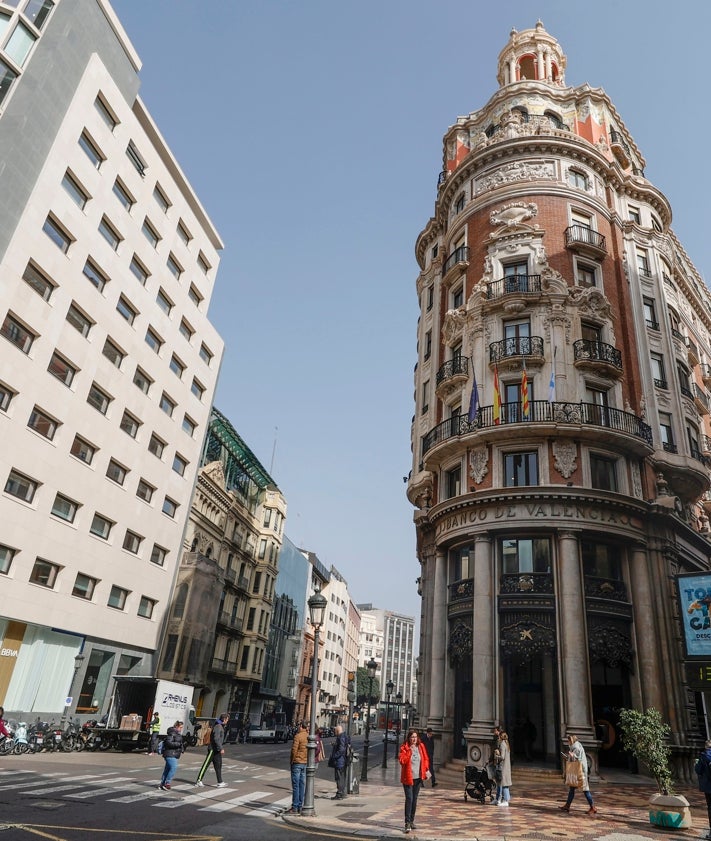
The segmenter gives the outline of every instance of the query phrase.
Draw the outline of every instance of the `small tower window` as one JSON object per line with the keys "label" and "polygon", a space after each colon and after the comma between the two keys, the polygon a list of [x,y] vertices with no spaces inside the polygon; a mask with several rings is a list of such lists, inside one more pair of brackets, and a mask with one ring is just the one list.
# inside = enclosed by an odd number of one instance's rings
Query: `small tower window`
{"label": "small tower window", "polygon": [[534,80],[537,78],[536,69],[536,62],[533,55],[525,55],[520,58],[519,63],[519,80]]}
{"label": "small tower window", "polygon": [[559,115],[552,111],[546,110],[544,114],[550,121],[555,128],[561,130],[566,130],[567,126],[563,122]]}

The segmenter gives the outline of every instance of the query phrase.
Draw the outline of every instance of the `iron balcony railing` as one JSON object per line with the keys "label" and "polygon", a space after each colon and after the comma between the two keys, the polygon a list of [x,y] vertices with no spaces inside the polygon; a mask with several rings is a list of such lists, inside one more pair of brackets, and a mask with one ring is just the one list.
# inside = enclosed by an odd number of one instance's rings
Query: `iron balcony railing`
{"label": "iron balcony railing", "polygon": [[220,611],[218,618],[218,623],[237,631],[241,631],[243,626],[243,621],[241,618],[233,617],[231,613],[227,611]]}
{"label": "iron balcony railing", "polygon": [[653,382],[654,382],[655,387],[663,389],[668,389],[668,383],[666,379],[660,379],[654,378]]}
{"label": "iron balcony railing", "polygon": [[449,585],[449,602],[465,601],[469,599],[473,596],[473,578],[459,580]]}
{"label": "iron balcony railing", "polygon": [[467,262],[469,259],[469,246],[460,246],[446,258],[443,268],[443,274],[446,274],[452,267],[461,262]]}
{"label": "iron balcony railing", "polygon": [[586,360],[605,363],[622,371],[622,363],[621,352],[614,347],[606,343],[598,341],[581,339],[574,342],[574,361],[582,361]]}
{"label": "iron balcony railing", "polygon": [[624,582],[616,579],[588,576],[584,576],[585,597],[594,597],[626,602],[628,601],[627,590],[626,586]]}
{"label": "iron balcony railing", "polygon": [[519,274],[517,275],[508,276],[501,279],[487,284],[487,299],[495,299],[509,294],[530,293],[541,293],[541,278],[540,274],[532,275]]}
{"label": "iron balcony railing", "polygon": [[692,400],[695,399],[692,392],[688,385],[680,384],[680,391],[682,395]]}
{"label": "iron balcony railing", "polygon": [[707,467],[711,465],[711,458],[703,454],[696,447],[690,447],[690,453],[692,457],[702,463]]}
{"label": "iron balcony railing", "polygon": [[694,383],[694,388],[697,399],[707,408],[709,407],[709,396],[707,392],[698,385],[699,384]]}
{"label": "iron balcony railing", "polygon": [[590,228],[584,225],[573,225],[566,228],[565,233],[566,246],[577,244],[589,245],[600,251],[606,252],[606,240],[605,236]]}
{"label": "iron balcony railing", "polygon": [[501,404],[498,421],[494,416],[494,405],[479,407],[476,418],[470,423],[466,415],[458,415],[442,422],[429,431],[423,438],[422,449],[423,455],[436,445],[451,438],[500,425],[506,425],[522,423],[554,423],[599,426],[635,436],[652,446],[652,434],[651,427],[634,414],[610,407],[584,402],[576,403],[539,400],[530,402],[528,418],[524,418],[521,401]]}
{"label": "iron balcony railing", "polygon": [[611,128],[610,133],[610,138],[611,144],[619,145],[625,150],[628,155],[631,155],[631,150],[627,142],[625,141],[623,136],[618,132]]}
{"label": "iron balcony railing", "polygon": [[671,334],[674,338],[678,340],[684,344],[686,344],[685,337],[677,328],[671,327]]}
{"label": "iron balcony railing", "polygon": [[436,386],[456,375],[461,374],[468,375],[468,357],[457,356],[452,359],[444,363],[437,372],[436,377]]}
{"label": "iron balcony railing", "polygon": [[237,661],[214,657],[212,660],[211,667],[213,671],[216,671],[231,674],[235,674],[237,670]]}
{"label": "iron balcony railing", "polygon": [[543,337],[529,337],[518,336],[520,337],[512,337],[496,342],[489,344],[490,362],[495,363],[507,358],[519,356],[532,356],[543,357]]}
{"label": "iron balcony railing", "polygon": [[677,454],[678,450],[677,445],[672,442],[666,441],[662,443],[662,447],[665,452],[668,452],[673,454]]}
{"label": "iron balcony railing", "polygon": [[647,327],[656,331],[660,330],[659,329],[659,322],[655,320],[651,319],[646,319],[646,323]]}

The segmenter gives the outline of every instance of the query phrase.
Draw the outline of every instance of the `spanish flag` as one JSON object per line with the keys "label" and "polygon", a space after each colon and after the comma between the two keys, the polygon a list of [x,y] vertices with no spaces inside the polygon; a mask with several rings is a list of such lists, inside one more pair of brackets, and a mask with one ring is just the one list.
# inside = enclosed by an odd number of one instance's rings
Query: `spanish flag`
{"label": "spanish flag", "polygon": [[501,398],[499,380],[497,365],[494,370],[494,391],[493,414],[493,422],[495,425],[499,425],[501,421]]}
{"label": "spanish flag", "polygon": [[521,385],[521,397],[522,419],[527,422],[530,418],[530,411],[529,396],[527,372],[524,358]]}

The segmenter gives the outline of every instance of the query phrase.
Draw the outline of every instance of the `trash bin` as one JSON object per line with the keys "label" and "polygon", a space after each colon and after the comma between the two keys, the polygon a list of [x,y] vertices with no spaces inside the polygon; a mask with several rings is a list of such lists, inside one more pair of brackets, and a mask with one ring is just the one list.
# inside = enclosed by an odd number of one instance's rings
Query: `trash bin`
{"label": "trash bin", "polygon": [[347,773],[346,786],[348,794],[355,795],[359,795],[360,771],[360,758],[358,754],[353,753],[351,762],[347,767]]}

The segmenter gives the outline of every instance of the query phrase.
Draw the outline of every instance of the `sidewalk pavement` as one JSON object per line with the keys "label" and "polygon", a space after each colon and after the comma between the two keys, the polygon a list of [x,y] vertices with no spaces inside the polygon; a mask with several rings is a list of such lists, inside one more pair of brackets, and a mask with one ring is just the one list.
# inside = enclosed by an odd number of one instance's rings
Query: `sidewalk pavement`
{"label": "sidewalk pavement", "polygon": [[[557,808],[564,803],[568,791],[561,780],[560,784],[522,782],[511,787],[511,806],[507,808],[464,799],[464,783],[459,790],[440,783],[434,789],[428,784],[420,791],[414,829],[408,837],[420,841],[501,841],[508,838],[572,841],[571,839],[615,841],[667,841],[688,841],[706,838],[709,831],[708,817],[704,795],[698,791],[679,789],[691,805],[693,826],[685,830],[660,829],[649,824],[647,802],[656,789],[653,780],[613,771],[602,780],[591,783],[591,791],[598,811],[594,816],[587,813],[588,805],[582,792],[577,792],[569,814]],[[281,819],[295,827],[314,829],[334,835],[384,839],[404,838],[404,795],[399,780],[399,767],[386,769],[368,768],[369,782],[360,784],[360,793],[341,800],[330,800],[335,791],[335,783],[326,791],[320,778],[316,780],[315,818],[284,814]]]}

